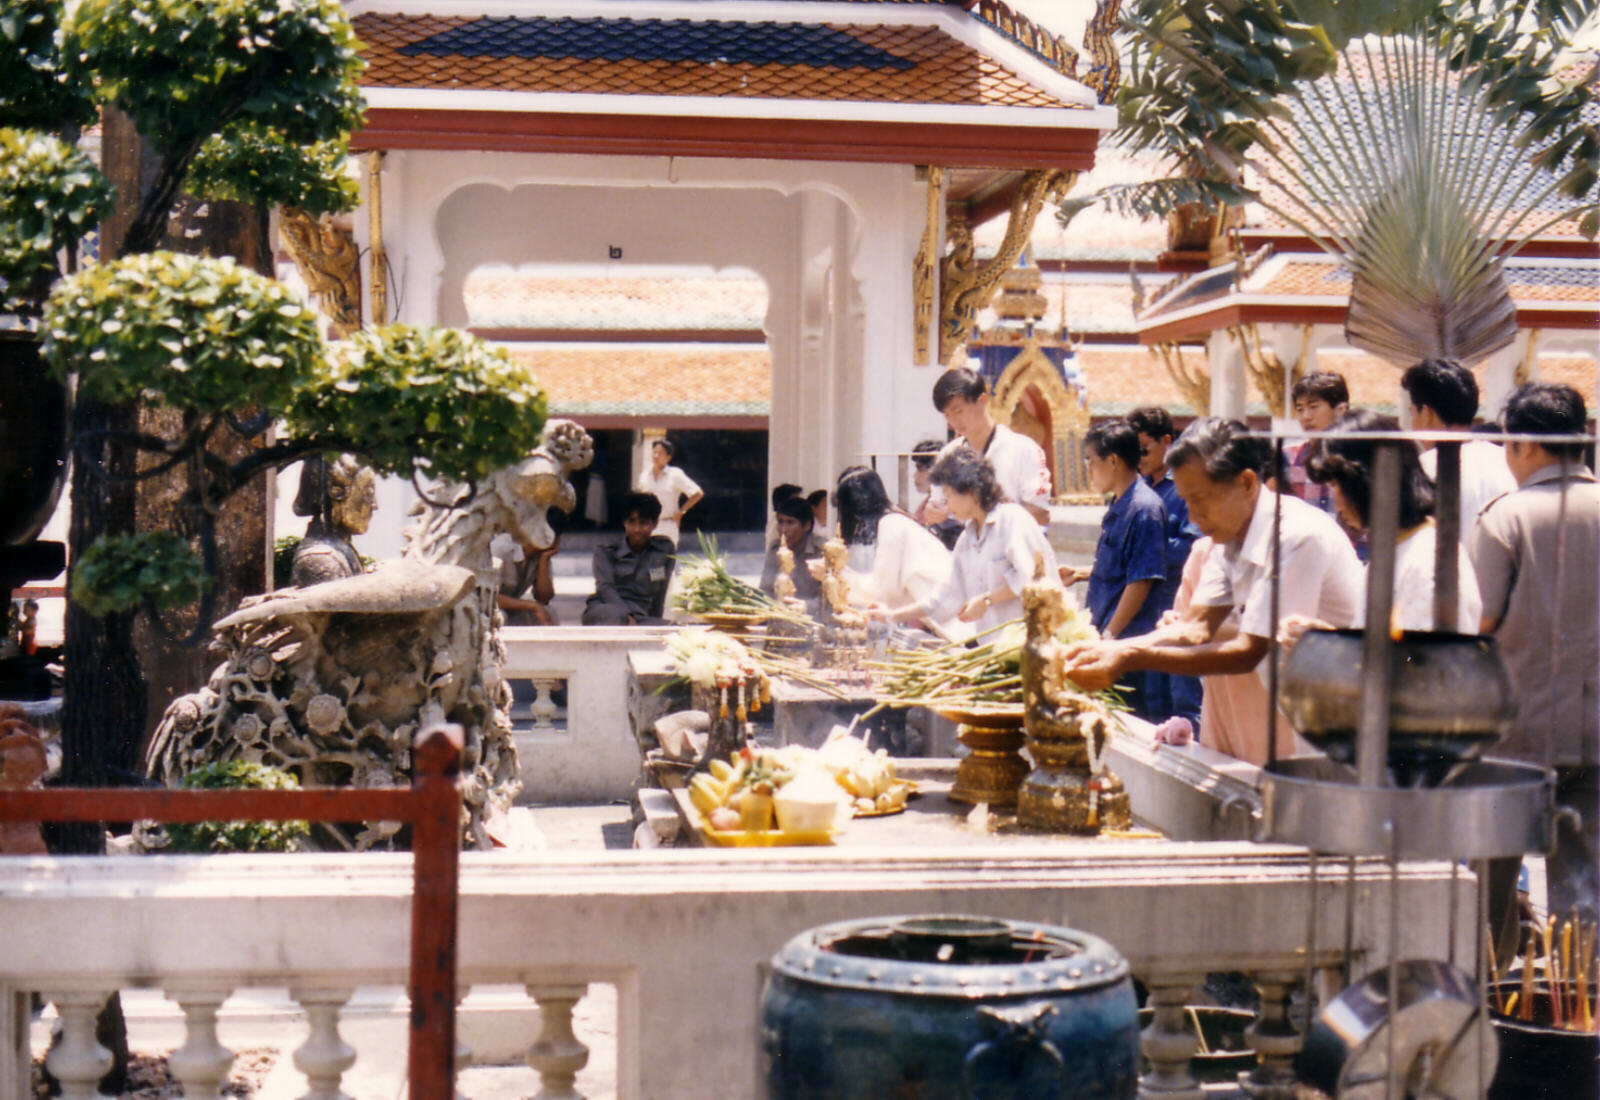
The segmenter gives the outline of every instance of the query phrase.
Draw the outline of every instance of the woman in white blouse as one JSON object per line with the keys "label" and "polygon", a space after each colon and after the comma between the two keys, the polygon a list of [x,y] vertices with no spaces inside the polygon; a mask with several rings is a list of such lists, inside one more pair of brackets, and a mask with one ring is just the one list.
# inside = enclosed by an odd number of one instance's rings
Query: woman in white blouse
{"label": "woman in white blouse", "polygon": [[978,453],[964,447],[944,455],[932,469],[931,484],[943,488],[951,515],[965,524],[954,550],[950,575],[934,595],[895,608],[885,616],[897,621],[923,617],[936,620],[955,616],[981,633],[1021,617],[1020,590],[1034,576],[1036,556],[1043,556],[1045,577],[1057,576],[1057,560],[1038,522],[1022,506],[1005,500],[990,462]]}
{"label": "woman in white blouse", "polygon": [[[1434,487],[1423,469],[1414,443],[1400,446],[1401,468],[1391,630],[1428,631],[1437,629],[1434,618],[1436,533]],[[1359,409],[1343,415],[1332,427],[1349,435],[1324,438],[1306,466],[1312,480],[1331,486],[1339,519],[1350,531],[1368,531],[1373,507],[1395,507],[1396,501],[1372,501],[1372,474],[1377,444],[1361,438],[1360,432],[1398,432],[1400,424],[1393,417]],[[1457,632],[1476,633],[1481,615],[1481,601],[1476,576],[1464,548],[1457,546]],[[1286,618],[1280,630],[1280,641],[1291,645],[1306,629],[1324,627],[1320,622],[1302,617]],[[1366,603],[1361,601],[1355,626],[1362,626]]]}
{"label": "woman in white blouse", "polygon": [[[951,554],[932,533],[908,515],[892,506],[879,474],[865,466],[852,466],[843,471],[837,480],[833,496],[840,538],[852,549],[852,560],[871,561],[870,572],[847,570],[852,604],[895,607],[932,598],[944,584],[951,569]],[[820,570],[820,563],[813,563],[813,573]]]}

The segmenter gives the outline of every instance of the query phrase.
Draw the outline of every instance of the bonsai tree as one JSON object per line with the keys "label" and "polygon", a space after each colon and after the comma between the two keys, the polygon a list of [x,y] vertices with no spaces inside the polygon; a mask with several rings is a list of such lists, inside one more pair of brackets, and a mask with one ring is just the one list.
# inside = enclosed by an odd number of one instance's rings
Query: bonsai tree
{"label": "bonsai tree", "polygon": [[1189,0],[1137,0],[1125,15],[1129,76],[1117,95],[1120,145],[1161,153],[1179,172],[1172,178],[1111,188],[1063,203],[1062,222],[1095,201],[1139,217],[1255,201],[1349,264],[1355,278],[1346,331],[1351,343],[1398,362],[1442,354],[1472,361],[1510,343],[1517,325],[1502,269],[1504,259],[1554,223],[1576,218],[1586,236],[1595,235],[1596,131],[1582,113],[1593,97],[1592,60],[1582,65],[1565,48],[1595,7],[1576,0],[1386,0],[1277,0],[1221,5]]}
{"label": "bonsai tree", "polygon": [[[321,213],[353,207],[356,188],[343,169],[347,135],[360,121],[357,44],[338,0],[81,0],[68,16],[61,0],[11,0],[0,20],[0,126],[5,126],[0,212],[0,307],[41,326],[45,353],[58,377],[74,376],[72,521],[64,716],[65,778],[77,784],[105,783],[110,766],[129,767],[144,730],[143,689],[130,632],[134,613],[181,605],[206,592],[215,560],[215,507],[251,479],[318,450],[357,452],[382,471],[472,478],[526,454],[538,442],[544,403],[531,376],[505,357],[460,334],[399,326],[365,334],[332,351],[322,346],[310,314],[285,288],[237,263],[156,252],[180,189]],[[152,185],[121,201],[132,217],[114,255],[102,244],[100,262],[73,274],[73,245],[108,212],[109,190],[98,170],[71,147],[78,129],[110,106],[126,115],[158,160]],[[173,531],[135,532],[130,492],[135,479],[175,471],[183,473],[186,518]],[[135,409],[156,403],[175,409],[179,428],[163,436],[138,431]],[[254,444],[224,461],[213,446],[226,433]],[[189,637],[202,635],[212,608],[204,605]],[[264,430],[280,424],[279,441],[267,444]],[[97,829],[81,843],[97,847]]]}

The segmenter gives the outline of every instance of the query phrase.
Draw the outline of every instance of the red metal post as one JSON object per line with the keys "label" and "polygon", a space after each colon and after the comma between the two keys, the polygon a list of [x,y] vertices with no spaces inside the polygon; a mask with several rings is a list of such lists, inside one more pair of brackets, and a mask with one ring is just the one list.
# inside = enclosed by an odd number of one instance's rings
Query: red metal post
{"label": "red metal post", "polygon": [[410,981],[411,1010],[408,1072],[411,1100],[450,1100],[454,1095],[454,1075],[459,852],[461,845],[461,798],[456,779],[463,749],[463,731],[459,725],[446,725],[423,732],[414,748],[414,810],[412,838],[414,865]]}

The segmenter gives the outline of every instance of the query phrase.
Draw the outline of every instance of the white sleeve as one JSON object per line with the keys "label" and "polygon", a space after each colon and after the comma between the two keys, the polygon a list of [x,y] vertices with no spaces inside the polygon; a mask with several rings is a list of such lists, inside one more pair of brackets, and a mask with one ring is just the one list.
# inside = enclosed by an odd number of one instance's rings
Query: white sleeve
{"label": "white sleeve", "polygon": [[674,468],[676,472],[675,477],[675,482],[679,491],[685,496],[691,496],[702,492],[701,487],[696,483],[680,468]]}
{"label": "white sleeve", "polygon": [[[1281,619],[1293,615],[1319,617],[1323,587],[1329,572],[1336,564],[1327,546],[1317,537],[1302,536],[1284,543],[1281,554],[1278,614]],[[1264,570],[1245,597],[1241,613],[1240,632],[1269,639],[1273,632],[1270,570]],[[1346,627],[1349,623],[1333,623],[1337,627]]]}
{"label": "white sleeve", "polygon": [[1224,566],[1224,553],[1220,546],[1213,546],[1202,566],[1190,600],[1190,605],[1197,607],[1228,607],[1234,605],[1235,599],[1230,579]]}

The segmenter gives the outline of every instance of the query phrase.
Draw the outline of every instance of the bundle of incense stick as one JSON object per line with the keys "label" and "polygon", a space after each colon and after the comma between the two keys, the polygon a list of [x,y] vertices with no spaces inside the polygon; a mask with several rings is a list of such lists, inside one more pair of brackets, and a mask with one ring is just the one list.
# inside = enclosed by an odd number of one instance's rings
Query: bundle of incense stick
{"label": "bundle of incense stick", "polygon": [[[971,644],[961,643],[920,650],[892,650],[884,661],[868,661],[865,666],[886,675],[879,696],[881,705],[896,707],[965,708],[1022,702],[1021,651],[1027,637],[1019,620],[980,633]],[[1126,709],[1115,692],[1097,692],[1092,695],[1111,709]]]}
{"label": "bundle of incense stick", "polygon": [[1492,945],[1489,949],[1493,996],[1490,1007],[1501,1015],[1531,1022],[1536,1019],[1535,1005],[1541,995],[1548,998],[1550,1019],[1537,1021],[1560,1029],[1589,1034],[1599,1026],[1593,992],[1600,983],[1600,959],[1597,955],[1597,925],[1579,920],[1575,913],[1572,919],[1561,923],[1553,914],[1536,927],[1535,934],[1529,938],[1523,958],[1518,988],[1508,990],[1509,982],[1502,983],[1495,967]]}

